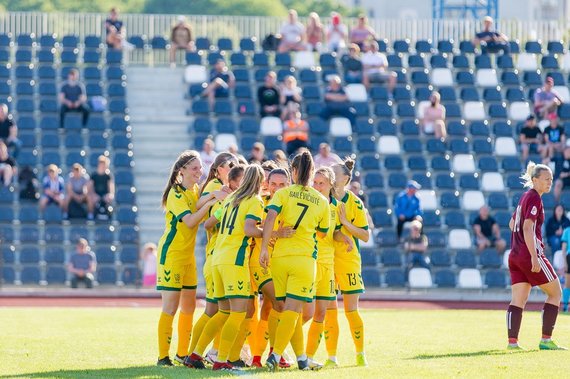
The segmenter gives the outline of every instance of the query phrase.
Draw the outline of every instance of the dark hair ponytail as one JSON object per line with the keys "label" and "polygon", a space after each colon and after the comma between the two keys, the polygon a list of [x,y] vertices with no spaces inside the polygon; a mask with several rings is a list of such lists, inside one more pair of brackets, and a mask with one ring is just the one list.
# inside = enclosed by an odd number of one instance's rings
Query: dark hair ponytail
{"label": "dark hair ponytail", "polygon": [[190,162],[195,159],[199,159],[199,152],[192,150],[186,150],[180,154],[176,161],[173,165],[171,169],[168,181],[163,192],[161,204],[163,208],[166,207],[167,198],[170,191],[173,186],[181,184],[178,182],[180,171],[184,166]]}
{"label": "dark hair ponytail", "polygon": [[346,182],[345,185],[346,185],[351,182],[353,170],[355,166],[355,162],[352,158],[348,157],[346,157],[343,161],[342,163],[338,163],[333,165],[332,167],[335,168],[339,168],[342,172],[344,175],[348,177]]}
{"label": "dark hair ponytail", "polygon": [[291,164],[292,169],[296,169],[297,176],[294,178],[295,184],[299,184],[304,187],[308,187],[312,177],[314,173],[314,163],[311,155],[309,151],[303,151],[295,156]]}

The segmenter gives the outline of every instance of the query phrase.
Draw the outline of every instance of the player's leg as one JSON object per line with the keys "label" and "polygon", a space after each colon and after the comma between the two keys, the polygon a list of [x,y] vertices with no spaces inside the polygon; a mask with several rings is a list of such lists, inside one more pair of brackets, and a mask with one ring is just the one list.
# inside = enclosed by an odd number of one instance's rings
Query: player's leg
{"label": "player's leg", "polygon": [[518,337],[522,320],[522,314],[532,287],[528,282],[519,282],[511,285],[512,299],[508,308],[506,317],[508,336],[508,348],[515,349],[520,349],[518,342]]}
{"label": "player's leg", "polygon": [[339,336],[338,309],[338,303],[336,299],[330,302],[327,308],[325,316],[324,325],[324,334],[325,342],[328,358],[325,363],[325,367],[335,367],[338,365],[336,356]]}
{"label": "player's leg", "polygon": [[272,301],[264,296],[260,312],[260,320],[257,327],[257,331],[255,335],[255,341],[252,347],[252,353],[253,357],[252,366],[260,368],[262,365],[261,361],[261,357],[267,346],[267,343],[269,339],[268,326],[268,321],[270,313],[272,309]]}
{"label": "player's leg", "polygon": [[184,359],[187,355],[191,337],[193,324],[193,317],[196,306],[196,289],[187,289],[183,288],[180,295],[180,311],[178,321],[178,338],[177,353],[175,357],[175,361],[183,365]]}
{"label": "player's leg", "polygon": [[161,290],[162,304],[162,310],[158,324],[158,342],[159,358],[157,364],[171,366],[172,364],[169,358],[169,350],[172,337],[172,326],[174,317],[178,308],[180,297],[180,291],[175,290],[171,291],[167,290]]}
{"label": "player's leg", "polygon": [[367,364],[364,352],[364,325],[358,309],[359,293],[343,293],[343,299],[345,314],[348,321],[353,341],[355,345],[357,365],[362,366],[366,366]]}
{"label": "player's leg", "polygon": [[249,299],[245,298],[231,298],[231,299],[220,302],[220,307],[222,302],[229,302],[230,311],[229,315],[221,330],[220,344],[217,359],[212,369],[217,370],[228,368],[228,364],[227,363],[230,350],[234,343],[241,327],[246,317],[247,305]]}
{"label": "player's leg", "polygon": [[[557,277],[553,280],[540,286],[541,290],[547,295],[547,298],[542,311],[542,338],[538,348],[548,350],[567,350],[557,345],[551,338],[558,314],[561,297],[561,286]],[[542,270],[547,274],[553,274],[554,270],[549,267],[544,267],[543,265]]]}
{"label": "player's leg", "polygon": [[324,321],[327,309],[330,302],[329,300],[320,300],[316,299],[315,304],[313,318],[308,331],[307,340],[306,353],[309,360],[309,365],[316,364],[313,360],[322,338],[323,333],[324,329]]}
{"label": "player's leg", "polygon": [[235,340],[230,349],[227,361],[233,366],[236,367],[246,367],[245,363],[240,357],[240,353],[253,324],[253,316],[255,312],[255,298],[250,298],[247,303],[247,309],[246,316],[239,328],[239,331],[235,338]]}

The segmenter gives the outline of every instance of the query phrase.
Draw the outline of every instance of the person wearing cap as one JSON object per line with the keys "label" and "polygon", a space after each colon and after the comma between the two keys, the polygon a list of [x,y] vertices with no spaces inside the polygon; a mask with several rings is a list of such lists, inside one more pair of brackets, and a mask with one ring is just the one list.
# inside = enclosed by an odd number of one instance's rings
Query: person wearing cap
{"label": "person wearing cap", "polygon": [[561,125],[560,127],[558,117],[555,113],[551,113],[547,116],[550,121],[550,125],[546,127],[543,133],[544,139],[544,143],[543,158],[548,161],[552,160],[556,154],[561,154],[563,151],[566,144],[566,138],[564,129]]}
{"label": "person wearing cap", "polygon": [[331,152],[331,146],[327,143],[324,142],[319,144],[319,153],[313,157],[315,169],[325,166],[330,167],[335,164],[342,163],[341,159],[336,153]]}
{"label": "person wearing cap", "polygon": [[506,35],[495,30],[492,30],[493,20],[490,16],[483,17],[483,23],[484,27],[482,31],[476,34],[476,35],[472,42],[474,46],[480,45],[481,50],[482,54],[495,53],[501,51],[505,54],[510,54],[510,45],[508,39]]}
{"label": "person wearing cap", "polygon": [[540,119],[547,118],[549,114],[557,112],[557,108],[563,103],[563,101],[559,94],[553,89],[554,83],[553,77],[547,76],[544,83],[543,87],[536,90],[534,94],[534,112]]}
{"label": "person wearing cap", "polygon": [[94,220],[94,208],[93,197],[89,197],[89,183],[90,179],[88,174],[86,174],[85,170],[81,164],[76,163],[72,165],[72,170],[69,176],[66,186],[66,195],[64,205],[64,218],[67,218],[67,213],[69,210],[70,204],[74,203],[80,206],[87,203],[88,213],[88,220]]}
{"label": "person wearing cap", "polygon": [[525,162],[528,159],[529,153],[539,154],[543,155],[544,146],[542,145],[543,137],[541,131],[538,127],[536,121],[536,117],[532,114],[528,116],[524,126],[521,130],[519,137],[521,145],[522,160]]}
{"label": "person wearing cap", "polygon": [[395,201],[395,214],[398,219],[397,228],[397,234],[398,238],[401,238],[403,227],[406,222],[410,222],[414,220],[418,220],[421,221],[422,212],[420,199],[416,194],[417,190],[421,189],[421,185],[415,181],[411,180],[407,184],[406,189],[398,194]]}
{"label": "person wearing cap", "polygon": [[195,44],[193,40],[191,27],[184,16],[178,16],[176,24],[172,28],[171,32],[170,57],[170,61],[171,67],[176,67],[176,51],[179,49],[184,49],[189,52],[194,51],[195,49]]}
{"label": "person wearing cap", "polygon": [[223,59],[219,59],[215,62],[214,66],[210,72],[210,80],[208,85],[199,97],[207,97],[209,102],[210,108],[213,108],[216,98],[225,98],[229,97],[229,89],[235,87],[235,78],[231,70],[228,69]]}
{"label": "person wearing cap", "polygon": [[342,23],[341,16],[338,12],[331,12],[331,24],[327,28],[326,33],[327,45],[329,52],[338,52],[346,48],[346,39],[348,35],[348,29],[346,25]]}

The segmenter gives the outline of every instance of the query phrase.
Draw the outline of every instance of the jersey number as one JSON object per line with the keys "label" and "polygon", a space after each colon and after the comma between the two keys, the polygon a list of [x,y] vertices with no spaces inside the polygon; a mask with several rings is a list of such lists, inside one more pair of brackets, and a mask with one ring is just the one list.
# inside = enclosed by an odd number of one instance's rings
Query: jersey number
{"label": "jersey number", "polygon": [[356,274],[352,273],[347,273],[348,281],[349,281],[349,285],[354,286],[357,284]]}
{"label": "jersey number", "polygon": [[222,225],[220,233],[223,234],[226,227],[228,230],[228,235],[231,235],[234,228],[234,225],[236,220],[237,214],[239,207],[239,205],[231,210],[231,211],[228,218],[227,208],[230,206],[227,203],[226,207],[226,211],[224,214],[223,220],[222,221]]}
{"label": "jersey number", "polygon": [[293,228],[295,230],[297,229],[305,215],[309,207],[310,206],[301,203],[297,203],[297,206],[303,208],[300,215],[295,224]]}

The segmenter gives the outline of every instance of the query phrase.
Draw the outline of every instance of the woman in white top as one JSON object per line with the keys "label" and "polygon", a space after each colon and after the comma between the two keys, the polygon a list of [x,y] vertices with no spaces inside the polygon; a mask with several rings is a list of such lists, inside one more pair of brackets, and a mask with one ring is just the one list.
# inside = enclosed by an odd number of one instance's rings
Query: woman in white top
{"label": "woman in white top", "polygon": [[446,111],[444,106],[439,103],[441,98],[439,93],[434,91],[430,97],[430,104],[424,111],[423,117],[421,120],[421,125],[425,134],[434,134],[436,138],[442,139],[446,139],[446,127],[445,123]]}
{"label": "woman in white top", "polygon": [[282,120],[287,120],[291,114],[293,114],[299,110],[302,99],[302,89],[297,85],[297,81],[294,76],[289,75],[284,78],[283,84],[280,89],[280,102],[282,106],[282,112],[281,116]]}

